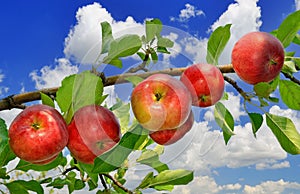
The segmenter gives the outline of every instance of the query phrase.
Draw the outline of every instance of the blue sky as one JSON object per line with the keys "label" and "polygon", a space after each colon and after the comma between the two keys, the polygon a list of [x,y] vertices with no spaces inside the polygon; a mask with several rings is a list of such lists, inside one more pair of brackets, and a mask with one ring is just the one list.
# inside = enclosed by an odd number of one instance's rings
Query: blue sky
{"label": "blue sky", "polygon": [[[138,0],[122,1],[113,0],[107,1],[71,1],[64,0],[42,1],[3,1],[0,10],[0,98],[16,93],[38,89],[45,87],[58,86],[63,77],[76,72],[87,63],[95,59],[100,32],[99,22],[106,20],[112,24],[113,30],[119,32],[116,36],[127,33],[129,28],[139,34],[143,33],[143,23],[146,18],[159,18],[165,26],[169,26],[166,36],[178,42],[175,46],[174,50],[176,54],[169,56],[162,56],[161,60],[180,66],[188,65],[190,61],[199,62],[204,61],[206,52],[205,47],[210,31],[221,25],[232,23],[232,37],[220,58],[220,64],[230,63],[230,54],[232,46],[237,39],[247,32],[259,30],[269,32],[277,28],[281,22],[286,16],[300,7],[300,1],[294,0],[274,0],[270,6],[270,1],[248,0],[224,1],[220,0],[202,1],[193,0],[189,1],[156,0],[150,1],[142,1]],[[258,138],[254,139],[251,133],[251,127],[245,117],[245,113],[241,105],[242,99],[235,93],[229,93],[229,101],[223,102],[235,117],[237,137],[232,138],[229,145],[225,146],[219,130],[212,123],[212,109],[195,110],[195,115],[201,115],[201,122],[195,124],[194,129],[182,141],[175,145],[167,148],[163,159],[175,168],[187,168],[195,170],[196,174],[195,181],[189,185],[176,188],[174,192],[179,193],[206,193],[269,193],[300,193],[300,156],[291,156],[283,152],[268,129],[264,126],[258,134]],[[269,111],[292,118],[299,132],[300,121],[300,114],[280,106],[272,105]],[[9,123],[19,111],[14,110],[0,112],[0,116]],[[111,88],[106,91],[115,96],[125,96],[129,94],[119,88]],[[109,67],[104,69],[109,75],[123,72],[115,67]],[[128,175],[133,183],[139,179],[139,172],[133,171]],[[135,58],[130,58],[126,64],[139,63]],[[172,157],[174,152],[179,150],[181,155],[176,158]],[[300,49],[296,47],[289,48],[297,51],[296,56],[300,56]],[[179,59],[182,53],[189,62]],[[231,88],[227,86],[227,92],[233,92]],[[183,39],[187,37],[192,39]]]}

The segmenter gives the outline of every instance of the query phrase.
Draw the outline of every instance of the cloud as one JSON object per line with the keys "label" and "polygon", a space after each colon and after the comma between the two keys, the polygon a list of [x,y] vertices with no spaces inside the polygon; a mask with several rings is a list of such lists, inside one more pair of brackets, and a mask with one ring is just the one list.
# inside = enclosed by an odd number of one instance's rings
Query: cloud
{"label": "cloud", "polygon": [[270,164],[266,163],[262,163],[256,164],[256,168],[257,170],[268,169],[274,169],[289,168],[290,166],[290,165],[289,161],[284,161],[280,163]]}
{"label": "cloud", "polygon": [[170,20],[173,21],[186,22],[192,17],[201,16],[201,15],[205,15],[205,13],[201,10],[198,9],[194,6],[188,3],[186,5],[185,3],[185,8],[181,10],[180,9],[180,13],[178,17],[179,18],[171,17],[170,16]]}
{"label": "cloud", "polygon": [[[77,23],[70,31],[67,38],[65,40],[65,45],[64,52],[67,58],[74,60],[76,63],[85,64],[94,64],[99,55],[101,51],[101,39],[102,35],[100,23],[105,21],[111,24],[113,34],[114,38],[120,37],[121,35],[128,34],[138,34],[140,35],[144,33],[144,29],[143,24],[138,23],[130,16],[127,17],[125,21],[118,21],[114,20],[110,13],[98,3],[95,3],[79,8],[76,14]],[[103,57],[101,55],[100,59]]]}
{"label": "cloud", "polygon": [[[0,97],[3,93],[7,93],[9,89],[8,87],[0,86]],[[4,81],[2,80],[6,77],[5,76],[0,69],[0,83]]]}
{"label": "cloud", "polygon": [[0,118],[2,118],[5,122],[7,126],[8,127],[9,127],[14,118],[23,110],[17,109],[13,109],[11,110],[4,110],[0,111]]}
{"label": "cloud", "polygon": [[53,87],[57,87],[61,85],[61,81],[67,76],[78,72],[78,67],[71,64],[70,61],[64,58],[61,58],[54,61],[58,64],[53,68],[50,66],[45,66],[38,71],[39,70],[36,70],[30,73],[30,74],[31,79],[35,82],[35,86],[37,90],[38,89]]}
{"label": "cloud", "polygon": [[296,10],[300,10],[300,0],[295,0],[295,4]]}
{"label": "cloud", "polygon": [[282,193],[287,189],[294,189],[299,191],[300,189],[300,184],[296,182],[287,182],[282,179],[281,179],[277,181],[267,181],[255,186],[245,185],[243,192],[246,194],[253,194],[258,193],[265,194],[269,193],[278,194]]}
{"label": "cloud", "polygon": [[238,183],[236,184],[218,185],[213,178],[212,178],[208,176],[197,176],[199,177],[195,177],[193,181],[187,186],[176,186],[172,193],[188,194],[195,193],[199,193],[200,190],[198,189],[201,189],[201,194],[210,194],[224,192],[233,192],[241,189],[242,186],[239,184]]}

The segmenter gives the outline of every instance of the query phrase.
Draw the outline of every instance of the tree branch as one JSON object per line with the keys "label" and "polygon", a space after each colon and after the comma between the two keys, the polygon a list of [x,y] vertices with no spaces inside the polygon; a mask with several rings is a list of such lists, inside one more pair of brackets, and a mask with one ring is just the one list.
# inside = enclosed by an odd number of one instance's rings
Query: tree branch
{"label": "tree branch", "polygon": [[105,173],[99,175],[102,175],[108,178],[113,181],[113,183],[119,187],[121,189],[126,192],[130,194],[133,194],[133,192],[126,188],[119,182],[110,175],[108,174],[103,174]]}
{"label": "tree branch", "polygon": [[[56,96],[56,93],[58,89],[58,87],[53,87],[55,88],[48,88],[40,90],[23,93],[9,96],[0,100],[0,111],[3,110],[8,110],[14,108],[25,108],[25,106],[21,104],[29,102],[42,99],[40,93],[43,93],[50,96]],[[162,73],[171,75],[172,76],[180,76],[182,73],[186,68],[168,68],[170,69],[166,69],[158,71],[147,72],[138,74],[134,73],[127,73],[108,77],[103,80],[104,84],[104,86],[107,86],[125,83],[129,82],[125,79],[132,76],[138,76],[142,78],[146,78],[154,74]],[[218,66],[221,72],[224,73],[234,73],[234,71],[231,64],[228,65],[226,65]],[[103,74],[99,73],[98,74],[96,74],[103,78],[104,78]]]}
{"label": "tree branch", "polygon": [[284,76],[292,81],[297,84],[300,85],[300,80],[299,80],[293,76],[290,75],[290,74],[283,72],[282,72]]}
{"label": "tree branch", "polygon": [[243,89],[237,85],[237,82],[230,78],[226,76],[223,76],[225,81],[226,81],[233,86],[246,101],[250,101],[251,99]]}
{"label": "tree branch", "polygon": [[101,183],[106,191],[107,189],[108,191],[108,188],[105,181],[103,176],[105,176],[103,174],[99,174],[99,176]]}

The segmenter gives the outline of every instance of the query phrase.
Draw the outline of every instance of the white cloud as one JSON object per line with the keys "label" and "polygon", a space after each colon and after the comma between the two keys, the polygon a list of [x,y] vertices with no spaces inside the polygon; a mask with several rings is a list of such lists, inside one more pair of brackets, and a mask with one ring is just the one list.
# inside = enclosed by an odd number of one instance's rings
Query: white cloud
{"label": "white cloud", "polygon": [[199,177],[195,177],[193,181],[187,186],[176,186],[172,193],[188,194],[197,193],[201,190],[201,194],[210,194],[224,192],[233,192],[241,189],[242,186],[239,184],[238,183],[236,184],[218,185],[213,178],[212,178],[208,176],[197,176]]}
{"label": "white cloud", "polygon": [[4,110],[0,111],[0,118],[2,118],[5,122],[7,126],[8,127],[9,127],[14,118],[23,110],[20,109],[14,109],[10,110]]}
{"label": "white cloud", "polygon": [[300,0],[295,0],[295,4],[296,10],[300,10]]}
{"label": "white cloud", "polygon": [[266,194],[271,193],[275,194],[279,194],[283,192],[287,189],[294,189],[300,191],[300,184],[296,182],[287,182],[282,179],[281,179],[277,181],[267,181],[255,186],[245,185],[243,192],[246,194],[257,194],[255,193]]}
{"label": "white cloud", "polygon": [[5,76],[3,76],[5,75],[1,73],[1,69],[0,71],[0,84],[2,82]]}
{"label": "white cloud", "polygon": [[73,58],[77,63],[84,64],[94,64],[99,55],[101,51],[101,39],[102,35],[100,23],[106,21],[111,24],[113,34],[114,38],[120,37],[121,35],[128,34],[144,34],[144,29],[143,24],[138,23],[129,15],[125,21],[115,21],[112,17],[110,13],[98,3],[93,3],[95,4],[88,5],[78,9],[76,15],[77,23],[70,31],[68,36],[65,40],[65,45],[64,52],[67,58]]}
{"label": "white cloud", "polygon": [[[7,93],[9,89],[8,87],[0,86],[0,95],[4,94],[2,93]],[[0,83],[4,81],[2,80],[6,77],[5,76],[1,71],[0,69]]]}
{"label": "white cloud", "polygon": [[53,68],[50,66],[45,66],[41,69],[38,71],[36,70],[30,73],[30,76],[35,83],[36,90],[37,89],[39,89],[53,87],[57,87],[61,85],[61,81],[67,76],[78,72],[78,67],[76,66],[72,66],[72,64],[68,60],[64,58],[59,58],[61,59],[56,60],[57,65]]}
{"label": "white cloud", "polygon": [[280,163],[271,164],[267,163],[260,163],[256,164],[256,168],[257,170],[270,169],[274,169],[289,168],[290,166],[290,165],[289,161],[284,161]]}
{"label": "white cloud", "polygon": [[169,19],[172,21],[178,20],[180,22],[187,22],[191,17],[202,16],[200,15],[205,15],[205,13],[201,10],[198,9],[194,6],[188,3],[186,5],[185,3],[185,8],[181,10],[179,15],[178,18],[172,17]]}

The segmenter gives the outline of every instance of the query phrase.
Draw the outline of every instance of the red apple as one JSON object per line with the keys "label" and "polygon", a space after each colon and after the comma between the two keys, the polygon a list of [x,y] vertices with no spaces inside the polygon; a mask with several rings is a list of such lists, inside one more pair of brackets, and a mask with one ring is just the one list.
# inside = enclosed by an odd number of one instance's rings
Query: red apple
{"label": "red apple", "polygon": [[64,148],[67,144],[68,140],[68,135],[67,126],[64,119],[59,112],[55,109],[45,105],[39,104],[28,107],[19,114],[13,121],[10,126],[9,131],[9,144],[12,150],[19,158],[34,164],[45,164],[49,163],[54,160],[57,156]]}
{"label": "red apple", "polygon": [[157,143],[161,145],[169,145],[174,143],[181,139],[187,132],[189,132],[193,125],[194,121],[194,119],[193,112],[191,111],[189,116],[185,123],[178,127],[174,129],[167,129],[150,133],[150,137]]}
{"label": "red apple", "polygon": [[157,131],[159,130],[175,128],[183,124],[187,119],[191,109],[191,97],[189,92],[182,82],[175,78],[169,75],[165,74],[156,74],[146,79],[137,85],[132,92],[131,97],[131,103],[133,112],[138,122],[145,128],[151,131]]}
{"label": "red apple", "polygon": [[280,72],[283,66],[284,60],[284,49],[280,41],[276,38],[270,34],[265,32],[252,32],[245,35],[236,42],[232,51],[232,64],[235,71],[240,78],[247,83],[252,84],[256,84],[260,82],[269,82],[273,80]]}
{"label": "red apple", "polygon": [[182,74],[180,79],[189,90],[192,96],[192,105],[201,107],[205,107],[213,105],[221,99],[223,95],[225,85],[223,76],[220,70],[216,66],[208,64],[195,64],[188,67]]}
{"label": "red apple", "polygon": [[113,113],[109,110],[101,106],[95,105],[90,105],[83,107],[76,111],[71,122],[68,126],[69,136],[69,141],[67,146],[71,153],[74,158],[81,162],[89,164],[93,163],[95,158],[100,155],[109,150],[118,143],[121,137],[120,126],[117,119]]}

